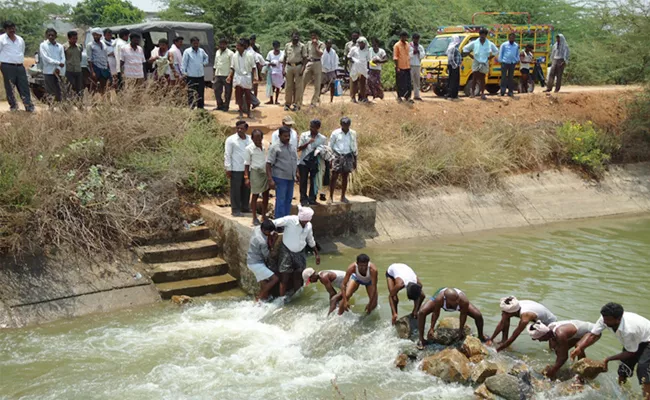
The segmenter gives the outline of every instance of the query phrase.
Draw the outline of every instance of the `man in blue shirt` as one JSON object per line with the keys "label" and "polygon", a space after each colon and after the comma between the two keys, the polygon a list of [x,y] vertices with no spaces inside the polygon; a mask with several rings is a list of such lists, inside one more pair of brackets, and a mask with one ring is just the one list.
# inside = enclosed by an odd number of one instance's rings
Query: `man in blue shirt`
{"label": "man in blue shirt", "polygon": [[474,60],[472,65],[473,77],[471,82],[469,83],[471,87],[470,97],[474,97],[475,91],[475,84],[478,82],[482,101],[487,99],[484,93],[485,87],[485,80],[486,76],[489,72],[489,62],[494,56],[498,54],[498,49],[492,42],[487,39],[488,30],[482,27],[479,33],[479,39],[468,43],[463,49],[463,53],[474,53],[468,56]]}
{"label": "man in blue shirt", "polygon": [[199,45],[199,37],[192,37],[190,40],[192,46],[184,51],[181,66],[181,71],[186,81],[188,88],[188,100],[189,104],[192,109],[196,107],[204,109],[204,92],[205,88],[204,71],[204,67],[208,65],[209,59],[207,54]]}
{"label": "man in blue shirt", "polygon": [[510,33],[508,37],[508,41],[503,43],[500,48],[498,60],[501,64],[501,80],[500,84],[501,90],[501,96],[504,96],[507,88],[509,97],[513,97],[514,77],[515,68],[519,60],[519,45],[515,41],[516,37],[515,33]]}

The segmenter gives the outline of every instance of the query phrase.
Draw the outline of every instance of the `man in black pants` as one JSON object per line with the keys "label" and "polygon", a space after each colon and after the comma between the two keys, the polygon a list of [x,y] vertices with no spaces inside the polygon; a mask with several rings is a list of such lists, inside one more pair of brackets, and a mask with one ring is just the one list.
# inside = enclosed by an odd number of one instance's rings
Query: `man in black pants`
{"label": "man in black pants", "polygon": [[250,212],[249,206],[250,200],[250,182],[246,183],[247,179],[245,170],[246,147],[252,143],[251,137],[246,134],[249,125],[244,121],[238,121],[236,124],[236,133],[228,137],[225,142],[224,165],[228,179],[230,179],[230,195],[232,216],[241,217],[243,213]]}
{"label": "man in black pants", "polygon": [[[317,192],[315,179],[319,169],[319,161],[315,153],[319,146],[327,145],[327,137],[319,133],[321,125],[320,120],[312,120],[310,123],[310,130],[301,134],[299,141],[298,149],[301,153],[298,164],[300,188],[300,202],[302,206],[314,205],[317,204],[316,199]],[[311,184],[309,187],[309,196],[307,187],[310,182]]]}
{"label": "man in black pants", "polygon": [[192,46],[184,51],[181,67],[182,73],[187,83],[188,91],[188,102],[191,108],[195,108],[204,109],[204,104],[205,77],[204,68],[209,62],[208,54],[200,47],[199,37],[192,37],[190,40]]}
{"label": "man in black pants", "polygon": [[404,31],[400,33],[400,39],[394,46],[393,58],[395,63],[396,72],[397,94],[399,103],[404,100],[413,103],[413,100],[410,98],[412,90],[410,56],[410,46],[408,42],[408,33]]}
{"label": "man in black pants", "polygon": [[13,89],[14,85],[17,89],[27,112],[34,112],[34,106],[31,100],[29,85],[27,79],[26,71],[23,65],[24,59],[25,44],[23,39],[16,34],[16,27],[14,23],[10,21],[6,21],[3,25],[5,33],[0,36],[0,70],[3,76],[5,90],[11,111],[18,111],[18,106]]}
{"label": "man in black pants", "polygon": [[68,42],[63,45],[65,54],[65,58],[66,68],[65,77],[69,86],[68,97],[74,100],[80,100],[83,98],[84,88],[84,79],[81,64],[83,48],[81,45],[77,44],[78,40],[78,33],[74,31],[67,32]]}

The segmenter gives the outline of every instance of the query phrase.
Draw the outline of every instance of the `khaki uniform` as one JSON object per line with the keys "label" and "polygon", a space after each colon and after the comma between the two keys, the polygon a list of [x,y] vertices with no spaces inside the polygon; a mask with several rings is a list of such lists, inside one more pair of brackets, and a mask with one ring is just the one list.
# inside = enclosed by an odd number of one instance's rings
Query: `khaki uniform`
{"label": "khaki uniform", "polygon": [[308,57],[307,46],[300,42],[295,47],[291,41],[285,45],[285,56],[284,60],[285,64],[286,80],[285,105],[290,106],[295,103],[298,106],[302,106],[303,81],[301,73],[304,66],[303,64]]}
{"label": "khaki uniform", "polygon": [[[324,43],[318,40],[316,47],[311,42],[307,45],[309,58],[306,68],[303,75],[303,95],[306,88],[313,78],[314,84],[314,93],[310,104],[316,106],[320,104],[320,93],[322,78],[322,68],[321,57],[326,48]],[[319,56],[316,49],[320,50],[321,54]]]}

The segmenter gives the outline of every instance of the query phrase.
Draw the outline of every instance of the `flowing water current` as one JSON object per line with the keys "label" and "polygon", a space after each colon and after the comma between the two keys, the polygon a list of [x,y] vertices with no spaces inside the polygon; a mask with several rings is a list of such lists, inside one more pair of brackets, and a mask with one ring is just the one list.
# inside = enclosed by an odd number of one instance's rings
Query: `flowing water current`
{"label": "flowing water current", "polygon": [[[413,368],[403,372],[392,366],[398,352],[412,343],[398,339],[391,325],[384,276],[388,264],[401,261],[412,266],[422,279],[426,295],[440,287],[453,286],[463,289],[486,316],[486,333],[491,334],[499,318],[498,298],[509,294],[542,302],[561,319],[580,319],[596,322],[601,305],[608,301],[619,301],[628,310],[650,317],[650,217],[640,217],[582,222],[538,228],[486,233],[472,236],[388,244],[364,249],[380,269],[379,309],[369,316],[362,316],[367,300],[363,288],[357,293],[351,312],[341,317],[326,317],[328,298],[324,288],[309,287],[289,304],[278,302],[257,306],[250,299],[200,301],[186,308],[166,303],[130,311],[80,318],[32,328],[0,331],[0,399],[399,399],[473,399],[471,387],[446,384]],[[610,373],[597,379],[598,389],[589,389],[571,399],[637,398],[640,388],[635,382],[622,390],[615,384],[615,363],[610,364]],[[538,370],[554,360],[546,345],[534,342],[524,333],[503,357],[522,358]],[[621,346],[610,331],[586,353],[592,358],[600,359],[618,352]],[[343,269],[360,251],[348,249],[338,256],[324,256],[322,268]],[[538,398],[560,399],[563,395],[552,388]],[[412,307],[401,294],[400,316]]]}

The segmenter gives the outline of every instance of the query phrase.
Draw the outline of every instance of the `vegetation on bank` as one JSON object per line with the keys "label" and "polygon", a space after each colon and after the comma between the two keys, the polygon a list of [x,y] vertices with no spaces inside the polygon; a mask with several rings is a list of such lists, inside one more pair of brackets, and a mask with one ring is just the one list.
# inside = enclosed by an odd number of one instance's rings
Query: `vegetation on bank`
{"label": "vegetation on bank", "polygon": [[[0,252],[14,254],[50,246],[66,246],[93,253],[108,252],[117,247],[128,245],[135,235],[153,234],[178,228],[185,200],[199,200],[204,197],[225,194],[228,185],[222,163],[224,142],[231,129],[217,123],[209,113],[189,111],[184,105],[185,93],[162,93],[150,88],[143,92],[130,90],[86,105],[83,111],[0,114],[0,240]],[[586,121],[559,122],[557,118],[516,118],[507,114],[471,121],[464,115],[440,110],[444,117],[408,112],[407,108],[388,108],[384,111],[370,110],[349,104],[300,112],[296,116],[298,131],[306,130],[310,118],[321,117],[324,132],[336,128],[341,115],[350,115],[359,134],[360,159],[358,172],[352,175],[351,191],[380,198],[390,197],[439,185],[455,185],[478,191],[499,182],[499,178],[509,173],[543,169],[555,165],[577,164],[593,177],[600,176],[609,162],[644,161],[650,158],[650,90],[636,96],[629,106],[629,117],[615,126],[597,126]]]}

